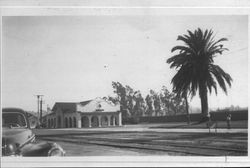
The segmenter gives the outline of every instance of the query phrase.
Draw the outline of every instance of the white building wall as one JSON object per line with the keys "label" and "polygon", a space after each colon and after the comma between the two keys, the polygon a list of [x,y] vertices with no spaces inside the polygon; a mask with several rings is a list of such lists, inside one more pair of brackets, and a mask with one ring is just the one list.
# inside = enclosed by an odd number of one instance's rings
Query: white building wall
{"label": "white building wall", "polygon": [[[94,112],[98,109],[102,109],[105,110],[101,112],[113,112],[120,111],[120,105],[114,105],[102,99],[96,98],[98,99],[95,99],[88,103],[87,105],[83,106],[80,104],[77,105],[77,111],[86,112]],[[100,103],[101,107],[98,107]]]}

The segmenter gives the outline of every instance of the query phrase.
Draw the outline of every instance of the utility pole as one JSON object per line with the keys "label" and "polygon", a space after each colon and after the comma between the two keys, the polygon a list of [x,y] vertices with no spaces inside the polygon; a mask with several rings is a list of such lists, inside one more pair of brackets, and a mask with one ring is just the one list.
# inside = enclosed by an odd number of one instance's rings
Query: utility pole
{"label": "utility pole", "polygon": [[42,124],[42,106],[43,102],[42,97],[41,95],[40,106],[40,124]]}
{"label": "utility pole", "polygon": [[[40,122],[39,125],[42,123],[39,121],[41,121],[39,113],[40,109],[39,107],[40,105],[40,96],[42,98],[43,95],[35,95],[37,98],[38,108],[37,113],[38,111],[38,117],[37,115],[38,119],[38,122]],[[42,107],[42,106],[41,105],[41,107]]]}

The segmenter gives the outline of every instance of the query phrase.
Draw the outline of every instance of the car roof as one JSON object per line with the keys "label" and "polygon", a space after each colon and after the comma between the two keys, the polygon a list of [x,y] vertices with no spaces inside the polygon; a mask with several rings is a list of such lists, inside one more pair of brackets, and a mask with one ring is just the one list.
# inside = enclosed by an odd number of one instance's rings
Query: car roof
{"label": "car roof", "polygon": [[18,112],[22,113],[25,117],[27,121],[27,125],[29,129],[30,127],[30,126],[27,115],[27,111],[26,113],[23,109],[20,108],[11,107],[7,108],[2,108],[2,112],[6,113],[11,112],[9,113],[14,112]]}
{"label": "car roof", "polygon": [[24,113],[26,112],[22,109],[20,108],[16,108],[12,107],[10,108],[2,108],[2,112],[20,112]]}

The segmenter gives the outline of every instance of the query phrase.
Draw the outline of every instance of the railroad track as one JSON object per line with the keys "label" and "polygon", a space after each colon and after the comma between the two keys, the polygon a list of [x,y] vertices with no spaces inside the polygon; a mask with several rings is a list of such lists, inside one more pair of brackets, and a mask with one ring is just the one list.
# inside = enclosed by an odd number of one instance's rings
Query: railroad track
{"label": "railroad track", "polygon": [[243,156],[247,155],[247,150],[245,149],[225,148],[203,145],[204,146],[197,146],[197,144],[184,144],[176,143],[168,141],[162,142],[156,140],[158,139],[146,139],[142,140],[134,139],[117,139],[101,138],[89,137],[75,136],[71,137],[63,136],[61,137],[41,137],[41,139],[55,141],[59,141],[72,143],[79,144],[89,144],[105,146],[124,148],[139,149],[143,150],[158,151],[166,152],[171,153],[177,153],[186,155],[205,156],[215,156],[238,155]]}
{"label": "railroad track", "polygon": [[[110,142],[116,142],[133,143],[145,144],[160,145],[168,146],[183,147],[188,147],[200,149],[200,148],[209,149],[214,149],[224,151],[238,152],[242,152],[247,153],[247,150],[245,149],[232,148],[226,147],[206,145],[201,146],[197,146],[197,143],[192,143],[194,144],[182,142],[181,141],[177,142],[176,140],[168,140],[160,138],[149,138],[151,139],[145,138],[121,139],[108,138],[102,137],[103,138],[92,137],[82,136],[77,135],[79,136],[70,136],[78,139],[82,139],[83,138],[89,140],[96,140]],[[233,143],[234,144],[235,142],[240,143],[244,142],[242,140],[238,141],[234,140],[233,141],[229,140],[225,140],[211,139],[217,142]],[[200,145],[201,144],[206,143],[212,140],[199,140]]]}

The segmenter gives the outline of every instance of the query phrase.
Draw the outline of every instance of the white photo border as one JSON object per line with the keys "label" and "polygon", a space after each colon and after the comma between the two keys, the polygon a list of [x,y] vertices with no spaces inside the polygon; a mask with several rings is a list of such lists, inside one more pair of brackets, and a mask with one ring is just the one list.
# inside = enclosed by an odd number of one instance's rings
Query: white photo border
{"label": "white photo border", "polygon": [[[1,16],[0,20],[1,24],[1,66],[2,64],[2,18],[6,16],[62,16],[109,15],[161,15],[248,15],[250,14],[250,2],[242,0],[243,1],[223,0],[219,2],[215,0],[210,1],[182,0],[178,2],[174,1],[155,1],[151,0],[145,1],[141,1],[137,0],[133,1],[117,1],[113,0],[101,2],[95,0],[88,4],[89,1],[76,1],[56,0],[52,2],[47,0],[41,0],[37,1],[29,0],[24,2],[15,0],[3,0],[1,3]],[[250,166],[249,149],[248,151],[248,156],[240,157],[200,157],[178,156],[135,156],[131,157],[123,156],[116,156],[102,157],[98,156],[90,157],[71,157],[57,158],[35,157],[1,157],[1,163],[3,167],[94,167],[135,167],[139,166],[148,167],[191,167],[219,167],[238,166],[243,167]],[[248,87],[248,96],[250,92]],[[249,16],[248,19],[248,28],[249,24]],[[250,76],[248,72],[248,80]],[[248,39],[250,37],[248,32]]]}

